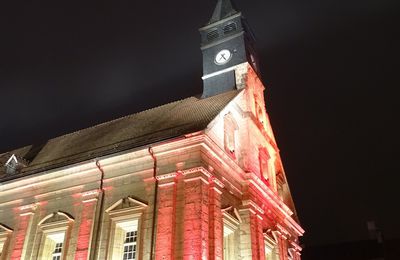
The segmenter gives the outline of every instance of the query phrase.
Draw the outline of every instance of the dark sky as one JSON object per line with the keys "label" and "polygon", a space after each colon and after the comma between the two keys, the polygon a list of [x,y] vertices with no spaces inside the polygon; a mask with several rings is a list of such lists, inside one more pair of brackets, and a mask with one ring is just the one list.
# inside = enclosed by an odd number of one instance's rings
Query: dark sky
{"label": "dark sky", "polygon": [[[237,0],[236,5],[242,10],[256,35],[264,82],[267,86],[266,94],[267,106],[280,149],[293,195],[301,221],[307,232],[303,242],[310,245],[367,238],[366,220],[376,220],[386,237],[400,237],[399,190],[399,137],[398,88],[400,88],[400,38],[398,1],[370,0],[351,1],[329,0]],[[197,94],[202,91],[202,59],[199,47],[200,39],[197,29],[208,21],[215,4],[214,0],[191,1],[183,0],[155,1],[116,0],[100,1],[38,1],[2,1],[13,3],[0,4],[0,121],[0,152],[47,139],[171,101]]]}

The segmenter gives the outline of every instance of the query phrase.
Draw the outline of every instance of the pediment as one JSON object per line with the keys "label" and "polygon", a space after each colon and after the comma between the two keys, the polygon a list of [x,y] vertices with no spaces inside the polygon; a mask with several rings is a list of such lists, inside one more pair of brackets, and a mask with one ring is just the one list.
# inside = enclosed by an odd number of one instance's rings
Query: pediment
{"label": "pediment", "polygon": [[13,231],[12,229],[2,224],[0,224],[0,235],[12,233]]}
{"label": "pediment", "polygon": [[58,223],[63,222],[70,222],[75,220],[68,214],[60,211],[59,211],[51,214],[42,219],[38,224],[39,225],[45,225]]}
{"label": "pediment", "polygon": [[233,233],[238,229],[241,222],[242,222],[238,212],[237,209],[232,206],[230,206],[222,209],[223,220],[224,228],[223,227],[224,236],[227,235],[229,235]]}
{"label": "pediment", "polygon": [[231,206],[226,206],[228,207],[223,207],[221,210],[224,216],[227,216],[236,221],[239,223],[242,223],[242,221],[238,211],[235,207]]}
{"label": "pediment", "polygon": [[106,208],[106,212],[109,213],[116,211],[126,210],[127,209],[140,210],[146,208],[148,205],[145,203],[133,198],[129,196],[119,200],[108,208],[107,210]]}
{"label": "pediment", "polygon": [[276,232],[272,231],[269,228],[268,230],[264,232],[264,243],[267,248],[272,251],[276,246],[278,243],[278,238],[276,234]]}

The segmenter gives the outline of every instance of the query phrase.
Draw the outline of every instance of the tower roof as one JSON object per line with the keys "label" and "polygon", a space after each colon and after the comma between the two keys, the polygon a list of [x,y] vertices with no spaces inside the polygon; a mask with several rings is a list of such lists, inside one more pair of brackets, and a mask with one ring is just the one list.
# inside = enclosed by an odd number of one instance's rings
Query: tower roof
{"label": "tower roof", "polygon": [[232,4],[231,0],[218,0],[216,7],[210,20],[208,24],[211,24],[238,13],[235,9],[233,4]]}

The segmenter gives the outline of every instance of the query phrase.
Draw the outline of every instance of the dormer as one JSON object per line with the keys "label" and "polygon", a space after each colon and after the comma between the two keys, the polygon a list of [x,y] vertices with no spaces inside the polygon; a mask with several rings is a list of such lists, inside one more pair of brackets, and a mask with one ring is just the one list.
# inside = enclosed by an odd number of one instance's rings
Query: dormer
{"label": "dormer", "polygon": [[14,153],[7,161],[4,166],[6,169],[6,174],[15,174],[20,172],[22,168],[26,167],[27,164],[26,161],[21,158],[17,158],[17,157]]}

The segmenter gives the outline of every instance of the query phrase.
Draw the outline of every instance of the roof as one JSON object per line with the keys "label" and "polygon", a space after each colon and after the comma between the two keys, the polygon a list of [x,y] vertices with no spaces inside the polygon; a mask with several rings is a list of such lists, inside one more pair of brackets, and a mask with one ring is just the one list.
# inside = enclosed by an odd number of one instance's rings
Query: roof
{"label": "roof", "polygon": [[231,16],[237,13],[238,13],[234,8],[232,4],[231,0],[218,0],[216,7],[213,13],[212,17],[209,22],[209,24],[211,24],[219,21],[223,19]]}
{"label": "roof", "polygon": [[[5,180],[17,178],[30,174],[61,167],[107,155],[169,139],[205,129],[208,125],[221,111],[240,91],[234,90],[203,99],[192,97],[160,106],[85,129],[49,140],[46,143],[39,146],[31,145],[5,153],[0,154],[0,179]],[[17,174],[6,174],[4,164],[14,153],[19,158],[23,158],[30,162],[27,166],[23,168],[21,172]]]}

